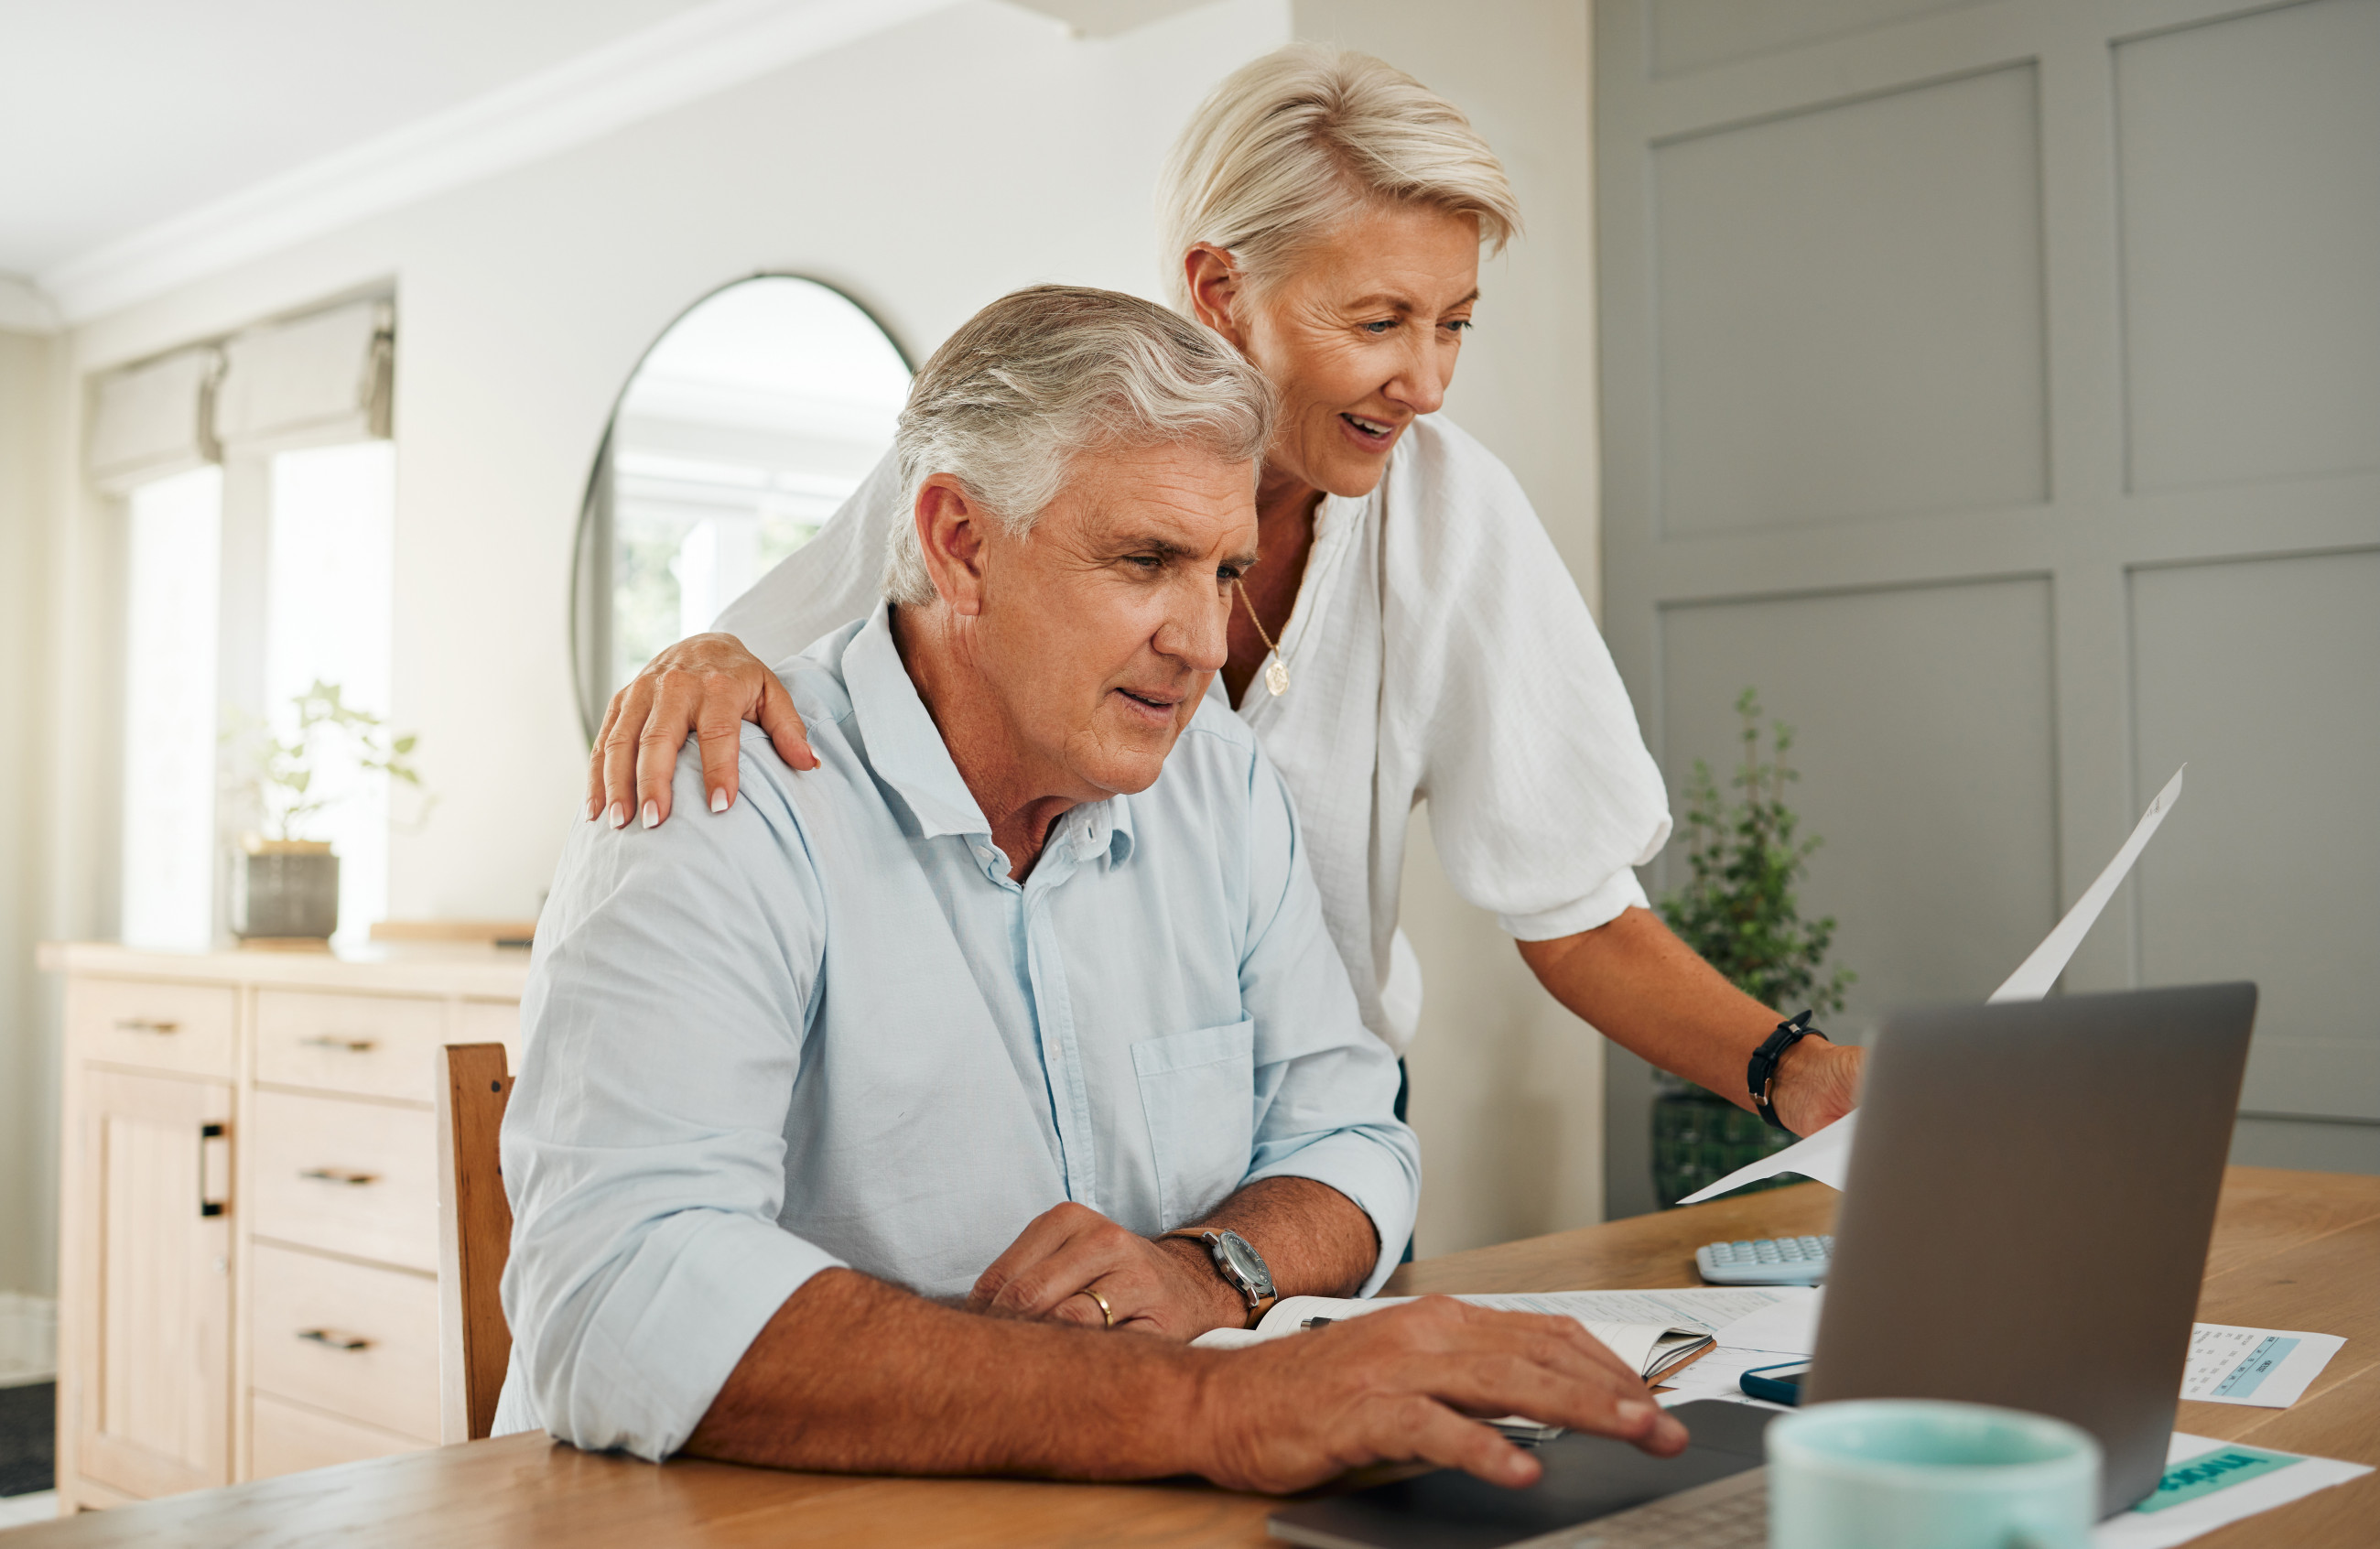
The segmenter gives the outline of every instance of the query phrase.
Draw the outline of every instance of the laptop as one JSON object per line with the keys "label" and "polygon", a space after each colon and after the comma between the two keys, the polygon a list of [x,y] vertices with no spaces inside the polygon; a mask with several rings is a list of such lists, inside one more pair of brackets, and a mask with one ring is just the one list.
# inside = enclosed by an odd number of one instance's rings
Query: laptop
{"label": "laptop", "polygon": [[[2101,1514],[2124,1509],[2154,1490],[2164,1470],[2252,1023],[2256,988],[2241,982],[1915,1011],[1888,1017],[1866,1067],[1860,1118],[1804,1402],[1892,1397],[1962,1399],[2056,1415],[2094,1433],[2105,1452]],[[1622,1444],[1572,1433],[1539,1448],[1547,1477],[1527,1490],[1506,1492],[1450,1470],[1289,1507],[1269,1519],[1273,1537],[1322,1549],[1500,1549],[1657,1541],[1705,1549],[1766,1543],[1759,1433],[1774,1412],[1706,1400],[1676,1409],[1694,1438],[1673,1472]]]}

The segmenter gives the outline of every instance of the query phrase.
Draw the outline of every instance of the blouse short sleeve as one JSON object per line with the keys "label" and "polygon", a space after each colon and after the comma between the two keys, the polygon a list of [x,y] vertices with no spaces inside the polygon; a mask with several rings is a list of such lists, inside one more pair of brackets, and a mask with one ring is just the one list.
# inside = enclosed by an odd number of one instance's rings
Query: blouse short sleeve
{"label": "blouse short sleeve", "polygon": [[1630,698],[1583,598],[1517,482],[1500,461],[1459,429],[1437,417],[1416,423],[1384,498],[1382,775],[1409,770],[1415,799],[1427,799],[1438,856],[1454,888],[1521,940],[1547,940],[1596,928],[1647,900],[1632,870],[1656,856],[1671,830],[1664,781],[1642,737]]}

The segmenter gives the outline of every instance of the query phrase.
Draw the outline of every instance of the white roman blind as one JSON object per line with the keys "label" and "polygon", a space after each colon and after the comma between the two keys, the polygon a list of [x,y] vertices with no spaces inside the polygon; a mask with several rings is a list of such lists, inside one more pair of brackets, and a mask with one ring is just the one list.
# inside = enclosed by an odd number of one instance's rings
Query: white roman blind
{"label": "white roman blind", "polygon": [[112,494],[125,494],[136,485],[218,461],[220,453],[209,428],[210,401],[224,362],[220,352],[209,345],[182,350],[144,364],[106,374],[95,382],[86,465],[93,483]]}
{"label": "white roman blind", "polygon": [[232,337],[222,347],[226,366],[213,399],[213,433],[225,446],[243,451],[261,451],[344,440],[389,437],[393,366],[393,307],[384,300],[345,304],[288,321],[252,328]]}

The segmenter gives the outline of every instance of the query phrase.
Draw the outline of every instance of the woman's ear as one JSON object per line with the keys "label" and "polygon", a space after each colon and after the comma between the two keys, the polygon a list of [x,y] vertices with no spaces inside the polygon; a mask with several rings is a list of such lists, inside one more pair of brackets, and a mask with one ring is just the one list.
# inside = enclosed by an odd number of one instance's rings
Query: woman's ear
{"label": "woman's ear", "polygon": [[983,607],[985,553],[990,518],[957,480],[947,474],[934,474],[919,487],[913,515],[924,565],[940,596],[956,616],[978,616]]}
{"label": "woman's ear", "polygon": [[1190,247],[1184,259],[1186,286],[1196,320],[1222,336],[1245,355],[1249,346],[1238,312],[1245,298],[1236,263],[1230,252],[1213,244],[1202,242]]}

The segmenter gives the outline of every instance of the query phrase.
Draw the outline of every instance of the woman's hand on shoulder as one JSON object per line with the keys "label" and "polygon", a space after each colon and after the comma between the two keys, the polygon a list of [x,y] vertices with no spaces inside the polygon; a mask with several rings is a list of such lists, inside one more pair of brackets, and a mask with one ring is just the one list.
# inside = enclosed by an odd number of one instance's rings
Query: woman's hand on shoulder
{"label": "woman's hand on shoulder", "polygon": [[733,635],[711,633],[690,636],[658,653],[638,677],[613,696],[591,756],[587,815],[623,827],[633,813],[650,828],[671,816],[673,777],[680,750],[689,735],[698,738],[710,811],[722,812],[737,796],[740,726],[749,720],[767,732],[780,757],[796,770],[818,767],[804,724],[781,681]]}

